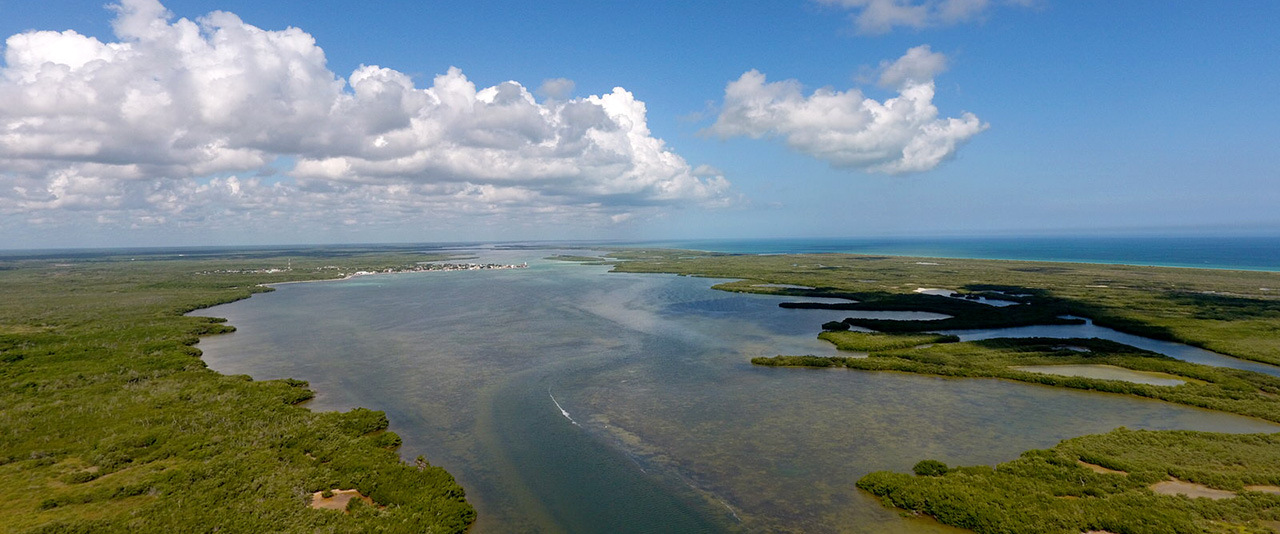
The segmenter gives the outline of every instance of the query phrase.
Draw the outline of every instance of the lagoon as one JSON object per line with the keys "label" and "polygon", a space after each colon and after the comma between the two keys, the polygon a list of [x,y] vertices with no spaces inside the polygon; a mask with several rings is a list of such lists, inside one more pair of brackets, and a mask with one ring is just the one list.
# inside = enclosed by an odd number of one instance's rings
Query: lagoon
{"label": "lagoon", "polygon": [[1203,349],[1174,342],[1152,339],[1122,332],[1096,325],[1089,318],[1081,318],[1085,323],[1077,325],[1036,325],[1030,326],[992,329],[946,330],[938,333],[957,335],[961,341],[974,341],[996,338],[1029,338],[1036,337],[1059,338],[1097,338],[1109,340],[1154,352],[1192,363],[1251,371],[1280,377],[1280,367],[1231,357]]}
{"label": "lagoon", "polygon": [[994,464],[1067,438],[1117,427],[1247,432],[1280,431],[1268,422],[1154,401],[987,379],[956,379],[835,369],[782,369],[751,366],[750,357],[783,354],[837,355],[833,346],[815,338],[823,322],[846,318],[848,311],[782,309],[777,303],[795,298],[720,292],[708,288],[721,280],[677,276],[607,273],[608,267],[541,260],[560,251],[480,249],[478,262],[529,263],[529,269],[376,275],[337,282],[286,285],[275,292],[199,312],[228,319],[237,333],[204,338],[199,345],[213,370],[263,379],[289,377],[309,380],[317,393],[312,409],[337,410],[360,406],[386,411],[409,459],[420,453],[457,476],[480,513],[474,533],[523,532],[955,532],[926,520],[904,519],[852,485],[863,474],[878,470],[907,471],[918,460],[931,457],[953,465]]}

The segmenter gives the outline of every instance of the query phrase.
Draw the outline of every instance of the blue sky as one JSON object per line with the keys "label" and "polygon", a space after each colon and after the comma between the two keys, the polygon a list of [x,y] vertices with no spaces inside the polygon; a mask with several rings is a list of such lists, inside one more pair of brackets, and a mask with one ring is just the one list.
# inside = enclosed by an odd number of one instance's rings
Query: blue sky
{"label": "blue sky", "polygon": [[[1101,233],[1280,234],[1280,108],[1271,99],[1280,82],[1279,4],[1272,2],[1107,2],[940,0],[866,0],[707,2],[475,2],[170,0],[158,16],[151,1],[129,0],[124,9],[138,25],[121,33],[101,0],[0,1],[0,31],[7,40],[0,94],[0,247],[361,242],[535,239],[636,239]],[[892,99],[913,104],[902,116],[865,124],[858,105],[885,105]],[[206,25],[192,34],[208,46],[170,55],[183,18]],[[398,105],[352,91],[357,79],[395,88]],[[443,84],[471,83],[473,100],[453,105]],[[272,59],[297,52],[309,35],[315,42],[283,68]],[[302,31],[254,42],[251,31],[279,32],[291,27]],[[251,56],[260,68],[238,71]],[[239,18],[206,17],[217,10]]]}

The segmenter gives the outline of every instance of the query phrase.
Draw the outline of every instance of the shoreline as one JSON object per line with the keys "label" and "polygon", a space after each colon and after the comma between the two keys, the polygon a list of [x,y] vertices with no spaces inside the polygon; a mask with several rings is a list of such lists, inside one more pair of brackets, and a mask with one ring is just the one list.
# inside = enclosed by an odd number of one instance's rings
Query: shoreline
{"label": "shoreline", "polygon": [[[1020,261],[1142,267],[1157,267],[1259,272],[1280,272],[1280,258],[1274,257],[1260,265],[1242,265],[1230,263],[1203,264],[1192,261],[1174,261],[1063,257],[1052,253],[1044,254],[1037,253],[1049,245],[1051,250],[1096,250],[1099,255],[1123,258],[1127,252],[1131,258],[1135,252],[1130,247],[1116,254],[1110,248],[1123,243],[1158,246],[1150,252],[1171,251],[1165,255],[1178,255],[1182,247],[1170,248],[1169,244],[1178,242],[1202,245],[1218,242],[1241,243],[1245,247],[1224,247],[1224,251],[1251,258],[1257,255],[1241,254],[1256,247],[1258,242],[1280,246],[1280,237],[1270,236],[1244,237],[1181,236],[1163,237],[1103,236],[1027,237],[1003,238],[888,238],[884,239],[834,238],[721,239],[700,239],[644,242],[609,245],[615,248],[646,249],[674,249],[711,253],[745,255],[845,254],[932,259]],[[994,244],[998,250],[964,250]],[[1216,255],[1206,251],[1200,257]]]}
{"label": "shoreline", "polygon": [[420,268],[374,271],[359,271],[349,274],[339,273],[339,278],[287,281],[256,284],[260,287],[273,287],[281,285],[323,282],[330,282],[350,280],[356,278],[380,275],[438,272],[490,270],[527,269],[529,265],[525,262],[521,264],[440,264],[432,263],[428,265],[442,265],[442,268]]}

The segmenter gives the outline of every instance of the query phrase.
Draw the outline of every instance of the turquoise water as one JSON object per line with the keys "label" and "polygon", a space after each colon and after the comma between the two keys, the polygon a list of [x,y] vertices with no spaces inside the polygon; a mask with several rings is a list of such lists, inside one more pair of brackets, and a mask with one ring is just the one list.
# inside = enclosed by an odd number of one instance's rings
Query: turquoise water
{"label": "turquoise water", "polygon": [[284,285],[278,291],[201,312],[227,318],[238,332],[203,339],[199,345],[213,370],[263,379],[289,377],[309,380],[318,394],[311,408],[330,411],[361,406],[386,411],[410,458],[420,454],[457,475],[480,514],[474,532],[803,532],[902,533],[955,532],[928,521],[902,518],[852,486],[861,475],[874,470],[907,470],[920,459],[933,458],[952,464],[994,464],[1077,435],[1127,428],[1179,428],[1236,432],[1280,431],[1267,422],[1152,401],[987,379],[949,379],[893,373],[753,367],[750,357],[783,354],[835,354],[831,346],[815,338],[823,322],[845,318],[847,311],[779,309],[777,297],[710,291],[716,280],[676,276],[608,273],[606,268],[540,260],[557,251],[479,250],[482,261],[531,264],[529,269],[379,275],[338,282]]}
{"label": "turquoise water", "polygon": [[650,242],[640,244],[645,246],[752,254],[804,253],[836,252],[906,256],[1097,263],[1275,271],[1280,271],[1280,237],[1018,237],[996,238],[861,238],[697,240]]}

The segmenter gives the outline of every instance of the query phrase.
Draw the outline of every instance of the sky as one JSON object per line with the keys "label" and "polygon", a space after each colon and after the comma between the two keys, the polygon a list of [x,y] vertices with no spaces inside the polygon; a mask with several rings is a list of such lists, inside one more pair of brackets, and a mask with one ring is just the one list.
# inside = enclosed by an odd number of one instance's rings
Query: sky
{"label": "sky", "polygon": [[550,240],[657,240],[723,238],[1064,235],[1280,235],[1280,60],[1280,3],[1271,1],[859,0],[754,0],[711,2],[324,0],[263,2],[256,0],[0,0],[0,248],[28,248]]}

